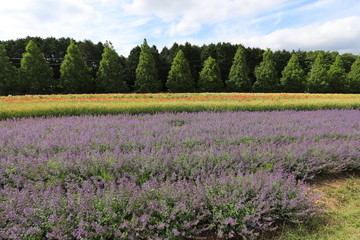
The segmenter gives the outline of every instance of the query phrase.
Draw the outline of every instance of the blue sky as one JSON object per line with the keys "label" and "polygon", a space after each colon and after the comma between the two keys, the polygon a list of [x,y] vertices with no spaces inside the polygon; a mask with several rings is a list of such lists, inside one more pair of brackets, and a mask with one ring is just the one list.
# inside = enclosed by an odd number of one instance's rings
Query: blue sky
{"label": "blue sky", "polygon": [[147,38],[149,44],[157,46],[160,52],[163,46],[171,47],[174,42],[181,43],[189,42],[200,46],[204,44],[223,42],[240,43],[247,47],[270,48],[274,50],[284,49],[291,50],[320,50],[349,52],[360,55],[360,1],[356,0],[15,0],[2,2],[0,6],[0,40],[14,39],[28,36],[53,37],[69,37],[79,40],[89,39],[95,42],[108,40],[112,42],[118,53],[127,56],[130,50]]}

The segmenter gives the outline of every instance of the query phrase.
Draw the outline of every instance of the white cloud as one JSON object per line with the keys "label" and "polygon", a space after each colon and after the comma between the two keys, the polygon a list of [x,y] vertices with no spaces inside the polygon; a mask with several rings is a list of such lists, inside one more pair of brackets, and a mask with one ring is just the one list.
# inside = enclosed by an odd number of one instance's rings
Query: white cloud
{"label": "white cloud", "polygon": [[154,15],[166,22],[171,23],[169,31],[170,35],[181,35],[179,36],[190,35],[196,33],[200,30],[202,24],[211,24],[235,18],[249,17],[257,14],[263,11],[279,7],[286,0],[269,0],[265,1],[261,0],[192,0],[133,0],[131,4],[127,4],[125,8],[129,13],[143,15]]}
{"label": "white cloud", "polygon": [[23,0],[17,1],[6,1],[6,3],[1,5],[0,16],[0,22],[8,24],[2,24],[1,29],[0,37],[4,39],[18,37],[25,35],[31,35],[42,36],[51,34],[57,36],[64,34],[65,30],[69,34],[79,32],[79,28],[80,28],[89,23],[96,23],[100,17],[92,6],[85,3],[85,1],[77,0],[64,0],[60,1],[50,0],[46,1],[40,0],[27,1]]}
{"label": "white cloud", "polygon": [[131,49],[137,45],[141,44],[144,38],[148,38],[150,44],[156,44],[160,50],[164,45],[170,46],[175,42],[180,43],[186,41],[199,45],[220,42],[241,43],[248,46],[270,47],[274,49],[318,49],[348,51],[356,53],[360,50],[360,22],[359,18],[360,2],[356,0],[319,0],[313,1],[301,0],[157,0],[11,0],[0,3],[0,40],[14,39],[28,36],[53,37],[69,37],[79,40],[89,39],[94,42],[110,40],[119,53],[127,56]]}
{"label": "white cloud", "polygon": [[343,18],[322,22],[324,23],[317,23],[297,28],[287,28],[278,30],[266,35],[255,35],[253,34],[245,36],[229,36],[231,41],[240,43],[249,46],[265,48],[269,47],[275,50],[283,49],[292,50],[302,49],[305,50],[335,50],[343,52],[346,51],[355,51],[360,49],[360,17],[356,16]]}
{"label": "white cloud", "polygon": [[111,0],[18,0],[16,1],[4,1],[0,6],[0,40],[6,40],[20,38],[28,36],[51,37],[70,37],[79,40],[89,39],[95,42],[100,41],[104,42],[107,40],[111,41],[121,54],[127,55],[137,40],[144,38],[143,32],[137,30],[138,26],[143,26],[150,19],[145,17],[134,17],[126,15],[119,6],[118,2]]}

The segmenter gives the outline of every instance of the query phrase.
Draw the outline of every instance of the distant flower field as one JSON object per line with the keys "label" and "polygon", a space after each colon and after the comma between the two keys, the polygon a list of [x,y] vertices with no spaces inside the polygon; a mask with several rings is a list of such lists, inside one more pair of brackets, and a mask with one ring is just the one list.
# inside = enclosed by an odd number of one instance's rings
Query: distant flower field
{"label": "distant flower field", "polygon": [[[241,237],[255,240],[261,232],[273,229],[283,222],[295,222],[303,220],[317,211],[316,201],[317,197],[303,181],[318,175],[360,169],[360,111],[356,108],[312,111],[216,112],[136,114],[9,119],[0,121],[0,238],[5,239],[183,239],[213,232],[220,238]],[[89,106],[106,107],[107,100],[115,108],[129,105],[135,114],[144,103],[153,112],[162,104],[179,107],[194,104],[194,111],[203,104],[213,110],[221,103],[235,108],[245,106],[252,110],[283,106],[296,106],[297,102],[305,101],[312,107],[316,103],[328,107],[343,103],[347,107],[355,108],[359,106],[359,95],[255,94],[155,94],[151,95],[104,95],[30,96],[1,98],[1,104],[7,108],[33,109],[59,105],[85,108]]]}
{"label": "distant flower field", "polygon": [[238,111],[289,110],[289,109],[298,110],[337,109],[341,108],[349,109],[360,108],[360,94],[294,94],[276,93],[272,94],[250,93],[200,93],[178,94],[162,93],[164,94],[96,94],[74,95],[32,95],[0,97],[0,119],[4,119],[13,117],[60,116],[96,114],[141,113],[172,112],[226,111]]}

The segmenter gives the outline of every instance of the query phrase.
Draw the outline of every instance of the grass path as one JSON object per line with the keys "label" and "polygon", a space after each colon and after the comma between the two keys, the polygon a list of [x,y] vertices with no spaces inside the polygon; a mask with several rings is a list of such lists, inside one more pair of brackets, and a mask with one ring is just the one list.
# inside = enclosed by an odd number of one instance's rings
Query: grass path
{"label": "grass path", "polygon": [[[318,204],[324,204],[326,209],[322,218],[315,218],[306,224],[299,224],[295,226],[285,226],[277,236],[272,238],[272,240],[352,240],[356,240],[360,239],[360,173],[355,174],[350,174],[318,180],[315,184],[315,189],[321,193],[322,197]],[[270,239],[265,237],[264,239]]]}

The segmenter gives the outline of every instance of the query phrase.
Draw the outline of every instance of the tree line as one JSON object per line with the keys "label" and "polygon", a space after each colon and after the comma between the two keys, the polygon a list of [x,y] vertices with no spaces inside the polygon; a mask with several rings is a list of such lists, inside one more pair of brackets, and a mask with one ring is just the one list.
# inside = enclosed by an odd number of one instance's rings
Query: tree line
{"label": "tree line", "polygon": [[349,53],[341,54],[337,52],[313,51],[271,51],[271,49],[247,48],[239,44],[221,43],[198,46],[187,43],[180,45],[175,42],[171,48],[164,47],[160,53],[155,46],[150,47],[145,39],[141,46],[137,46],[132,49],[128,57],[119,56],[110,42],[93,44],[90,40],[78,41],[68,38],[26,38],[0,42],[0,95],[71,93],[93,93],[162,92],[279,92],[342,93],[360,93],[360,57]]}

